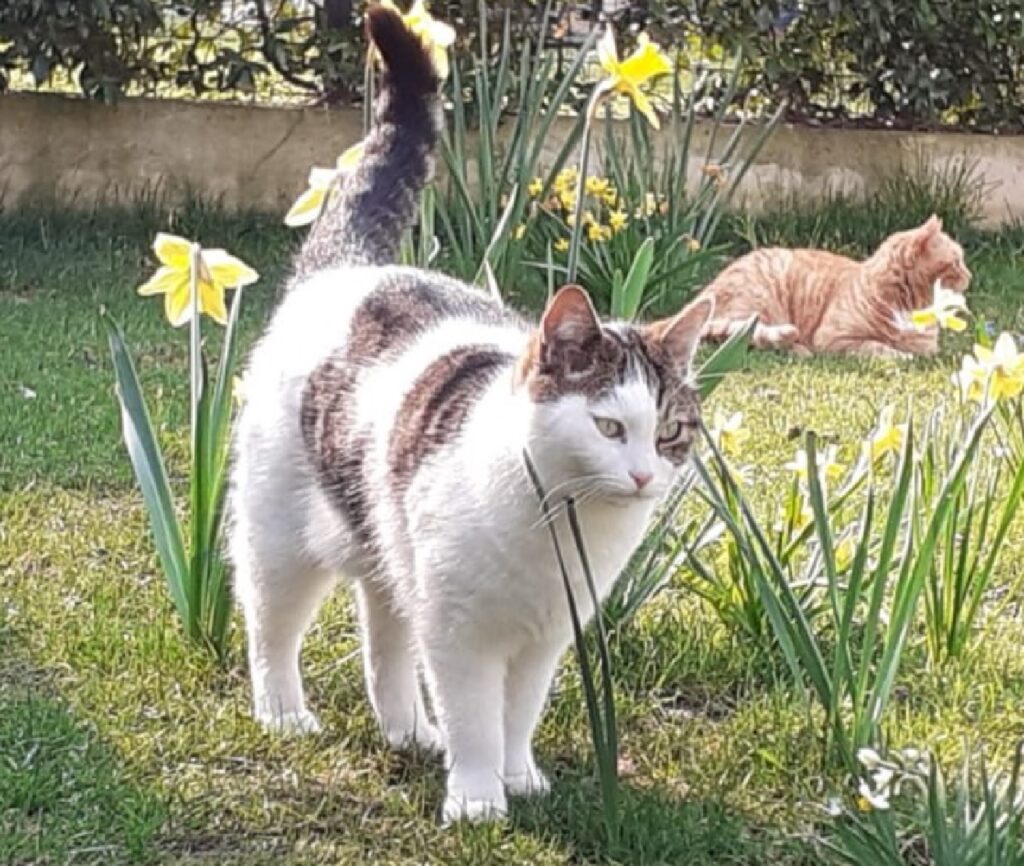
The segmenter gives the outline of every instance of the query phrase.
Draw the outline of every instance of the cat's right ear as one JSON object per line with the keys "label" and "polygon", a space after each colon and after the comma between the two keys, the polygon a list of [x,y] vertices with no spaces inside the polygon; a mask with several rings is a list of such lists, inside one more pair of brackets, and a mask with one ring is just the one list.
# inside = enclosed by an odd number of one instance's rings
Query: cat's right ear
{"label": "cat's right ear", "polygon": [[546,348],[556,344],[568,344],[583,345],[592,339],[601,335],[601,325],[595,309],[589,297],[579,285],[567,285],[562,288],[551,298],[541,318],[540,327],[542,346]]}

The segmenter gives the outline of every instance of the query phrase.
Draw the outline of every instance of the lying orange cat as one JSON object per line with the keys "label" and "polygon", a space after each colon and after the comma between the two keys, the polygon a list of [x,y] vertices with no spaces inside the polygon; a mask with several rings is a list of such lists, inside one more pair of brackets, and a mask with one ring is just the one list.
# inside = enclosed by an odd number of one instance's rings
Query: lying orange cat
{"label": "lying orange cat", "polygon": [[701,293],[715,300],[714,317],[704,328],[703,339],[714,342],[727,338],[755,313],[760,317],[751,341],[755,347],[785,349],[797,354],[840,353],[886,357],[935,354],[938,347],[938,329],[920,330],[909,323],[908,312],[930,304],[937,279],[945,288],[965,293],[971,278],[961,246],[943,232],[940,219],[934,215],[920,227],[889,236],[871,257],[861,263],[823,250],[767,248],[748,253],[728,266]]}

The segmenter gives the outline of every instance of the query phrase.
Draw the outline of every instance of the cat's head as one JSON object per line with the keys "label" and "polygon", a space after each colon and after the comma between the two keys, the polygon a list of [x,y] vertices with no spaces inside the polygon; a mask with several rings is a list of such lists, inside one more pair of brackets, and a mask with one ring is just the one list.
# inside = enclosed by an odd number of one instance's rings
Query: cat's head
{"label": "cat's head", "polygon": [[963,248],[943,230],[941,219],[933,214],[925,223],[913,229],[895,234],[883,244],[883,251],[887,247],[911,273],[913,284],[921,289],[922,297],[917,299],[922,305],[930,301],[932,288],[936,281],[941,281],[943,287],[963,293],[968,289],[972,274],[965,264]]}
{"label": "cat's head", "polygon": [[565,485],[565,492],[584,497],[658,497],[666,491],[697,439],[700,419],[699,399],[690,377],[690,367],[702,329],[712,313],[713,301],[705,299],[692,303],[674,317],[647,325],[601,323],[586,293],[577,286],[565,286],[550,300],[528,350],[519,361],[518,379],[531,399],[532,411],[530,442],[531,454],[544,471],[545,482]]}

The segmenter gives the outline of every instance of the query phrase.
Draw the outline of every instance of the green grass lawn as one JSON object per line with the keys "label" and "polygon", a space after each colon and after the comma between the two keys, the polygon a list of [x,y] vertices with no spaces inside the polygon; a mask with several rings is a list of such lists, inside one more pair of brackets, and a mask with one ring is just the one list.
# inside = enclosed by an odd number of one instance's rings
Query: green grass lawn
{"label": "green grass lawn", "polygon": [[[542,802],[516,805],[508,825],[441,830],[434,821],[444,782],[437,762],[386,752],[364,696],[354,620],[344,593],[328,604],[308,638],[304,663],[311,701],[324,724],[324,734],[289,741],[265,735],[249,719],[247,678],[239,633],[226,669],[183,646],[121,443],[110,365],[97,311],[104,305],[123,322],[178,479],[185,445],[186,337],[165,325],[159,300],[136,298],[133,290],[154,268],[148,242],[168,221],[142,208],[138,213],[56,218],[45,214],[0,218],[0,863],[557,863],[806,864],[827,862],[818,841],[822,802],[846,780],[823,767],[815,726],[780,668],[769,668],[696,597],[685,570],[635,620],[615,644],[623,756],[633,766],[624,786],[625,836],[615,849],[604,844],[582,692],[572,664],[565,665],[540,731],[539,760],[553,771],[554,795]],[[795,428],[811,428],[844,444],[848,458],[884,402],[926,409],[955,398],[948,379],[970,338],[951,338],[940,358],[905,364],[761,357],[718,389],[709,408],[745,412],[757,500],[768,503],[782,482]],[[929,670],[921,647],[912,643],[885,727],[892,744],[933,748],[952,764],[966,746],[984,746],[993,763],[1004,763],[1024,728],[1024,630],[1018,616],[984,617],[971,654],[948,669]],[[174,230],[232,250],[265,277],[247,295],[242,324],[249,340],[265,320],[295,237],[269,220],[226,218],[193,207],[175,215]],[[1024,234],[1008,232],[999,237],[971,236],[967,258],[976,275],[970,305],[1002,328],[1021,329],[1018,298],[1024,297]],[[1018,526],[998,569],[996,588],[1019,594],[1024,551]]]}

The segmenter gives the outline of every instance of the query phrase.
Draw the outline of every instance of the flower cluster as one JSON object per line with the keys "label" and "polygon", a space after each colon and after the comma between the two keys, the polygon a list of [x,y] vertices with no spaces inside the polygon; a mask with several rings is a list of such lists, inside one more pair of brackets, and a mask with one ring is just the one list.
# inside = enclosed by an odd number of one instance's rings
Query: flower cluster
{"label": "flower cluster", "polygon": [[[641,219],[668,212],[668,202],[652,193],[647,193],[643,202],[630,212],[625,201],[613,181],[607,177],[588,175],[583,182],[584,201],[581,217],[585,238],[594,243],[603,243],[625,230],[633,219]],[[547,194],[541,178],[534,178],[527,188],[529,194],[545,212],[549,213],[570,229],[575,227],[579,188],[579,173],[575,167],[562,169],[556,176]],[[568,251],[569,241],[563,237],[554,242],[554,250],[561,252]]]}

